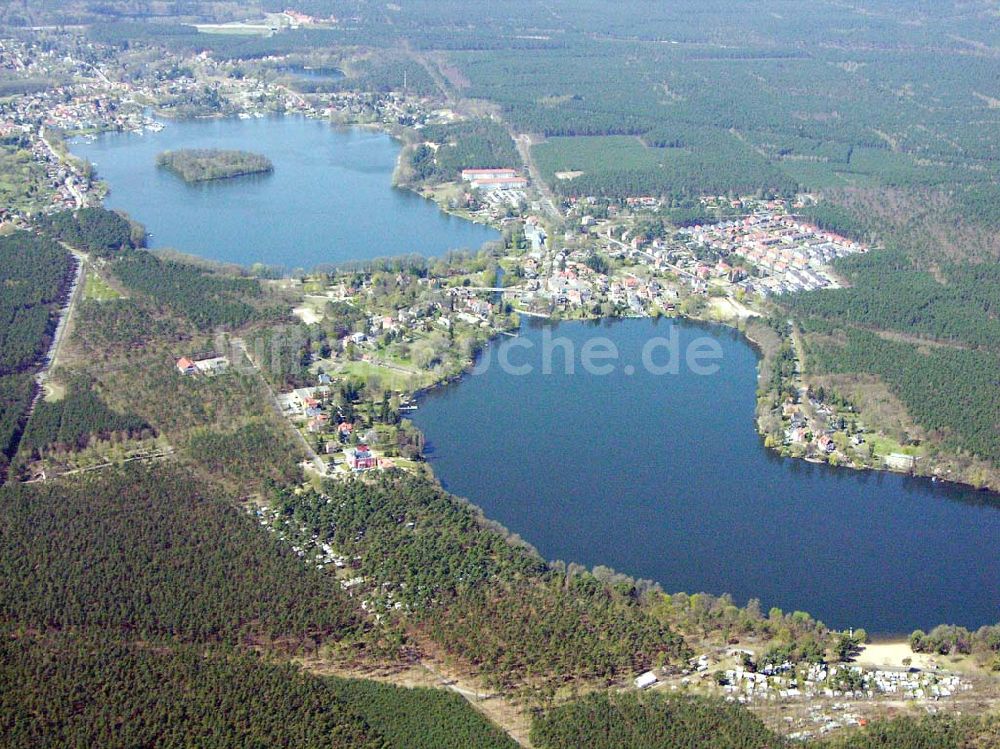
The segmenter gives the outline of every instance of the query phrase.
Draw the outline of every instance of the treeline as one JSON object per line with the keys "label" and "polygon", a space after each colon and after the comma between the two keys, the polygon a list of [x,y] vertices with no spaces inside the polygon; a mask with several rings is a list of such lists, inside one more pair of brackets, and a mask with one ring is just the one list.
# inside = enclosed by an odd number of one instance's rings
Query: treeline
{"label": "treeline", "polygon": [[51,241],[21,231],[12,235],[0,238],[0,286],[4,290],[0,297],[0,376],[22,371],[32,366],[46,349],[55,324],[56,305],[64,299],[73,277],[74,267],[69,253]]}
{"label": "treeline", "polygon": [[860,242],[871,241],[876,232],[876,226],[864,216],[843,206],[833,202],[825,200],[799,209],[798,215],[808,222],[826,231],[832,232]]}
{"label": "treeline", "polygon": [[360,631],[361,626],[335,580],[303,565],[294,554],[223,500],[204,496],[192,478],[177,470],[130,467],[118,471],[41,485],[11,485],[0,489],[0,607],[0,620],[38,631],[101,628],[138,638],[174,638],[188,642],[259,643],[290,651],[311,650],[328,640],[338,640]]}
{"label": "treeline", "polygon": [[[40,230],[75,247],[112,260],[111,271],[126,286],[147,295],[176,315],[191,321],[198,329],[207,330],[220,326],[238,327],[255,320],[279,318],[283,313],[275,308],[267,309],[262,306],[263,293],[258,280],[216,273],[189,263],[162,259],[140,248],[144,244],[145,231],[117,213],[100,208],[89,208],[73,212],[63,212],[39,221]],[[118,321],[127,323],[122,331],[107,331],[106,336],[124,343],[126,338],[133,341],[145,339],[137,323],[124,320],[118,315]],[[126,302],[121,302],[102,313],[106,316],[132,306]]]}
{"label": "treeline", "polygon": [[406,689],[372,681],[360,680],[324,680],[330,690],[346,704],[361,714],[385,741],[387,746],[407,749],[515,749],[516,743],[468,704],[462,696],[448,690],[423,688]]}
{"label": "treeline", "polygon": [[537,715],[532,721],[531,740],[538,749],[728,749],[784,749],[799,746],[811,749],[963,749],[994,746],[1000,727],[1000,717],[992,715],[958,717],[947,715],[908,717],[877,721],[862,729],[840,733],[836,738],[803,742],[791,741],[771,731],[752,713],[740,705],[716,699],[649,692],[643,693],[628,692],[619,694],[596,693]]}
{"label": "treeline", "polygon": [[10,460],[17,451],[26,413],[30,407],[35,393],[36,385],[32,374],[14,374],[0,377],[0,484],[5,477]]}
{"label": "treeline", "polygon": [[939,269],[940,281],[928,272],[916,268],[912,260],[899,250],[884,250],[846,257],[836,261],[835,268],[851,282],[848,288],[815,291],[789,296],[786,301],[788,307],[802,316],[817,316],[831,321],[903,333],[1000,351],[1000,264],[986,264],[972,266],[944,265]]}
{"label": "treeline", "polygon": [[264,156],[238,150],[202,149],[186,149],[177,151],[167,151],[159,154],[156,159],[157,166],[166,169],[182,178],[185,182],[192,183],[224,179],[247,175],[269,173],[273,171],[273,163]]}
{"label": "treeline", "polygon": [[114,434],[126,437],[141,437],[152,436],[156,433],[143,419],[133,414],[116,412],[110,409],[93,390],[93,385],[83,377],[74,377],[67,386],[67,391],[61,399],[55,401],[41,400],[37,405],[22,436],[21,447],[29,456],[36,457],[50,450],[81,450],[95,440],[108,439]]}
{"label": "treeline", "polygon": [[630,692],[612,694],[600,692],[563,705],[537,717],[532,721],[531,742],[540,749],[676,749],[683,747],[702,749],[775,749],[787,745],[784,740],[765,726],[754,714],[739,705],[711,699],[649,692],[641,694]]}
{"label": "treeline", "polygon": [[939,625],[927,633],[921,630],[914,631],[909,638],[909,643],[914,652],[935,653],[940,655],[981,653],[994,654],[995,670],[1000,670],[1000,625],[985,626],[972,633],[964,627],[949,625]]}
{"label": "treeline", "polygon": [[[997,438],[997,426],[1000,422],[1000,354],[989,351],[978,351],[942,346],[923,348],[918,345],[890,340],[866,331],[847,329],[839,340],[828,336],[812,338],[808,354],[820,373],[865,373],[877,375],[903,403],[912,419],[952,448],[978,456],[995,464],[1000,463],[1000,442]],[[812,329],[829,333],[829,327],[819,328]]]}
{"label": "treeline", "polygon": [[425,141],[438,145],[436,150],[423,143],[415,147],[410,155],[410,164],[415,180],[453,181],[460,178],[461,170],[472,168],[519,168],[522,160],[512,139],[504,126],[492,120],[481,119],[445,125],[429,126],[420,132]]}
{"label": "treeline", "polygon": [[370,682],[313,676],[293,666],[273,663],[251,652],[199,648],[162,642],[130,643],[101,632],[25,635],[6,627],[0,640],[0,726],[5,746],[15,749],[43,746],[98,746],[109,749],[152,745],[164,749],[294,746],[310,749],[507,749],[517,745],[455,694],[444,690],[408,689]]}
{"label": "treeline", "polygon": [[22,232],[0,238],[0,371],[0,482],[6,474],[6,468],[17,449],[25,417],[35,393],[34,372],[40,360],[50,345],[56,324],[58,305],[65,297],[72,282],[74,268],[70,254],[52,241]]}
{"label": "treeline", "polygon": [[541,699],[552,698],[559,684],[569,680],[585,682],[597,680],[607,685],[626,680],[657,665],[674,664],[690,653],[682,638],[671,631],[671,625],[650,615],[640,604],[641,595],[632,585],[623,590],[604,583],[586,571],[558,575],[549,571],[541,576],[524,580],[501,578],[494,583],[475,586],[441,602],[447,605],[425,609],[416,616],[423,632],[453,655],[463,657],[479,670],[488,684],[497,688],[517,687],[527,682]]}
{"label": "treeline", "polygon": [[568,678],[616,680],[661,662],[674,662],[689,655],[684,642],[668,625],[647,614],[638,603],[642,593],[633,586],[604,584],[583,570],[564,571],[550,568],[533,551],[513,543],[466,504],[449,495],[425,478],[394,472],[366,481],[357,480],[328,483],[324,494],[277,492],[274,505],[309,536],[316,535],[353,561],[354,573],[364,578],[369,607],[388,612],[399,611],[446,651],[474,663],[487,682],[497,686],[551,688]]}
{"label": "treeline", "polygon": [[964,215],[975,223],[983,225],[995,230],[1000,229],[1000,185],[992,183],[990,184],[977,185],[962,192],[957,196],[957,201]]}
{"label": "treeline", "polygon": [[180,334],[175,321],[157,315],[148,304],[136,299],[118,298],[100,301],[84,299],[80,302],[76,312],[79,323],[75,329],[75,339],[85,347],[89,354],[106,356],[117,351],[140,348],[155,341],[162,342],[175,338]]}
{"label": "treeline", "polygon": [[178,315],[189,320],[200,330],[210,330],[219,326],[235,328],[256,320],[280,317],[282,313],[276,309],[261,309],[246,300],[260,301],[264,295],[257,279],[235,277],[209,271],[194,265],[170,260],[163,260],[148,252],[139,250],[121,257],[111,267],[112,272],[126,286],[149,296]]}
{"label": "treeline", "polygon": [[433,96],[441,94],[432,77],[420,63],[408,56],[394,54],[390,52],[379,52],[345,66],[345,77],[326,85],[325,88],[341,90],[354,90],[367,93],[373,92],[386,93],[392,91],[403,92],[423,96]]}
{"label": "treeline", "polygon": [[973,749],[995,747],[1000,730],[1000,717],[994,714],[964,716],[940,715],[917,717],[903,717],[875,722],[865,729],[825,741],[813,742],[807,745],[816,749]]}
{"label": "treeline", "polygon": [[83,208],[76,211],[65,211],[50,215],[43,215],[36,218],[35,223],[40,231],[79,250],[101,257],[112,257],[127,250],[145,246],[145,231],[141,226],[134,224],[118,213],[101,208]]}
{"label": "treeline", "polygon": [[[785,612],[777,606],[763,612],[759,599],[752,599],[743,607],[739,607],[728,594],[717,596],[703,593],[689,594],[682,592],[670,594],[655,592],[648,595],[651,614],[684,632],[701,634],[706,637],[713,633],[719,633],[726,642],[733,638],[754,637],[773,643],[773,648],[781,648],[783,656],[778,662],[785,660],[818,662],[826,659],[827,652],[835,652],[840,643],[840,636],[804,611]],[[865,635],[864,630],[855,630],[863,641]],[[771,661],[764,656],[764,663]]]}
{"label": "treeline", "polygon": [[297,455],[286,435],[281,434],[278,427],[269,422],[255,420],[234,429],[222,430],[210,428],[200,428],[192,430],[185,447],[193,461],[216,478],[227,482],[235,488],[244,490],[252,486],[259,486],[265,482],[293,483],[302,476],[296,461]]}

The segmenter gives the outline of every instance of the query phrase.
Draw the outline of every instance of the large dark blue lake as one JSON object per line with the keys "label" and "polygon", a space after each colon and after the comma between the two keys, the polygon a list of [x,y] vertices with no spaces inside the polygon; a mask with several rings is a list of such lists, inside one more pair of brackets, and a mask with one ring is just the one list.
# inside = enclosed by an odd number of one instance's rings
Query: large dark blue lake
{"label": "large dark blue lake", "polygon": [[[148,227],[151,247],[174,249],[212,259],[249,266],[257,261],[291,269],[410,253],[438,256],[450,249],[475,249],[499,236],[493,229],[443,214],[434,203],[392,186],[392,176],[400,146],[385,134],[362,129],[334,129],[328,123],[296,117],[246,120],[233,119],[169,123],[160,133],[102,135],[95,141],[74,143],[72,152],[97,164],[97,174],[111,186],[106,206],[124,210]],[[159,152],[186,148],[244,149],[267,156],[274,163],[274,174],[190,185],[154,164]]]}
{"label": "large dark blue lake", "polygon": [[[730,593],[741,603],[754,596],[766,607],[808,611],[833,627],[862,626],[874,633],[898,634],[947,622],[972,627],[1000,621],[1000,497],[899,475],[839,469],[783,458],[764,448],[753,427],[756,354],[744,340],[727,329],[674,321],[629,320],[599,324],[563,323],[549,334],[569,340],[576,352],[575,374],[565,374],[562,349],[554,351],[550,374],[543,374],[543,326],[526,325],[519,340],[507,339],[493,346],[486,370],[425,396],[414,419],[429,439],[433,469],[449,490],[466,498],[538,548],[545,558],[608,566],[632,576],[653,579],[669,591]],[[654,375],[641,365],[643,347],[651,337],[667,337],[677,327],[682,353],[695,337],[710,335],[722,349],[718,373],[705,377],[682,365],[679,374]],[[593,336],[608,336],[621,354],[608,375],[587,374],[580,365],[583,346]],[[527,364],[533,371],[519,375],[509,371]],[[656,363],[666,363],[665,349],[653,356]],[[507,368],[497,365],[501,349],[507,356]]]}

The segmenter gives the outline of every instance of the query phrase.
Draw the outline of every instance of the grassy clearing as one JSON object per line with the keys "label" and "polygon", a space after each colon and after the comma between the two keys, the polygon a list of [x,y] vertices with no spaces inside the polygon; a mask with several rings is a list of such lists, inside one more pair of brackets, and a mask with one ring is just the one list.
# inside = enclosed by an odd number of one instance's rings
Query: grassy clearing
{"label": "grassy clearing", "polygon": [[112,287],[101,277],[93,271],[88,269],[85,280],[84,287],[84,300],[107,301],[120,298],[122,295]]}
{"label": "grassy clearing", "polygon": [[50,381],[45,384],[44,389],[45,393],[43,398],[47,402],[54,403],[62,400],[66,394],[66,389],[65,385],[54,381]]}
{"label": "grassy clearing", "polygon": [[434,379],[430,373],[425,374],[412,374],[362,361],[353,361],[342,364],[340,368],[340,374],[356,377],[367,382],[370,378],[377,378],[382,386],[391,390],[408,392],[428,386]]}
{"label": "grassy clearing", "polygon": [[885,435],[868,433],[864,435],[867,443],[874,445],[876,457],[883,457],[894,453],[922,457],[926,451],[922,446],[905,445]]}
{"label": "grassy clearing", "polygon": [[584,137],[553,137],[532,148],[532,156],[547,180],[551,180],[557,173],[598,173],[610,170],[631,170],[661,167],[666,150],[648,148],[638,138],[629,136],[589,136]]}
{"label": "grassy clearing", "polygon": [[341,373],[367,381],[370,378],[377,378],[382,386],[391,390],[410,391],[421,387],[421,383],[424,378],[391,369],[367,362],[354,361],[344,364],[341,368]]}

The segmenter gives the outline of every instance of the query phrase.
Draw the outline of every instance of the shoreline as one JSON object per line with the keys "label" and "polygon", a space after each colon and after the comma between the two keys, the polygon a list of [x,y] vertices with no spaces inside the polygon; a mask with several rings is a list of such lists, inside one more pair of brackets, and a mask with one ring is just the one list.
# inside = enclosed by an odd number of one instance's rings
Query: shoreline
{"label": "shoreline", "polygon": [[[969,483],[932,474],[924,474],[911,471],[896,470],[888,466],[859,466],[848,462],[832,465],[827,460],[811,455],[795,456],[783,454],[779,448],[764,445],[764,434],[760,431],[758,419],[754,416],[754,429],[762,448],[776,454],[780,459],[797,460],[832,469],[848,469],[859,472],[868,471],[925,480],[929,483],[940,483],[953,488],[965,490],[987,497],[994,497],[1000,503],[1000,491],[988,486],[977,487]],[[740,328],[737,320],[719,320],[679,313],[661,316],[669,320],[678,319],[687,322],[721,327],[739,335],[754,351],[758,358],[758,385],[760,364],[765,359],[760,344],[744,328]],[[432,384],[415,391],[410,397],[415,403],[431,392],[458,384],[472,371],[482,352],[458,373],[452,373]],[[557,326],[562,323],[588,323],[634,319],[654,319],[653,316],[631,315],[619,315],[610,317],[592,316],[577,317],[570,319],[548,319],[547,324]],[[488,340],[487,345],[493,345],[503,334],[498,332]]]}
{"label": "shoreline", "polygon": [[[326,122],[330,127],[344,129],[357,129],[385,134],[400,146],[391,178],[391,187],[411,193],[435,205],[442,214],[470,222],[502,233],[502,227],[488,221],[477,221],[459,212],[448,210],[442,203],[413,186],[400,181],[404,156],[409,145],[398,128],[378,122],[342,122],[292,112],[269,115],[275,118],[291,117]],[[927,479],[935,483],[942,483],[986,495],[996,495],[1000,501],[1000,488],[988,485],[980,486],[958,478],[944,476],[934,473],[933,467],[941,462],[931,463],[928,472],[897,470],[885,465],[855,465],[851,461],[829,466],[835,468],[848,468],[858,471],[876,471]],[[745,324],[740,325],[748,318],[685,314],[678,311],[665,317],[726,327],[740,334],[754,349],[758,357],[758,387],[760,366],[765,355],[759,342],[752,337]],[[251,266],[229,263],[169,249],[168,253],[189,257],[206,267],[214,267],[230,273],[238,266],[241,275],[250,275]],[[449,373],[440,380],[411,394],[414,402],[432,390],[459,382],[475,364],[475,359],[457,373]],[[563,320],[553,319],[553,323],[576,321],[596,321],[648,317],[652,315],[617,315],[605,317],[590,314]],[[765,447],[783,458],[800,459],[816,465],[830,465],[826,460],[809,455],[797,456],[783,454],[781,446]],[[207,119],[235,119],[237,115],[215,115],[211,117],[163,118],[170,122],[197,121]],[[110,190],[110,185],[103,181],[98,182],[104,189],[98,191],[101,204]],[[765,435],[761,432],[759,419],[755,414],[755,431],[761,440]],[[497,332],[488,340],[489,345],[502,334]],[[63,135],[64,142],[71,141],[74,135]],[[291,277],[286,269],[282,269],[285,278]]]}

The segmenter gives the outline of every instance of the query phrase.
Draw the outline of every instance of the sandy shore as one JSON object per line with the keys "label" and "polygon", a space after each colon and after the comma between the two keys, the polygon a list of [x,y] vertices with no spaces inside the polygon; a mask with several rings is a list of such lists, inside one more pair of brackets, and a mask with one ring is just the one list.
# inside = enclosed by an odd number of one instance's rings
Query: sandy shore
{"label": "sandy shore", "polygon": [[[933,670],[938,661],[935,656],[921,653],[914,653],[907,642],[886,642],[866,645],[861,653],[856,657],[855,662],[861,665],[877,668],[883,668],[902,669],[910,667],[915,667],[924,670]],[[904,659],[909,659],[911,663],[903,664]]]}

